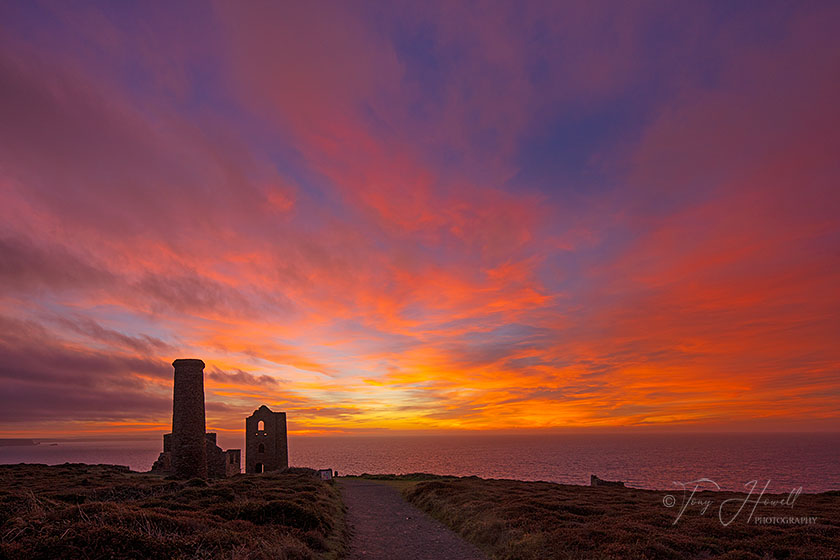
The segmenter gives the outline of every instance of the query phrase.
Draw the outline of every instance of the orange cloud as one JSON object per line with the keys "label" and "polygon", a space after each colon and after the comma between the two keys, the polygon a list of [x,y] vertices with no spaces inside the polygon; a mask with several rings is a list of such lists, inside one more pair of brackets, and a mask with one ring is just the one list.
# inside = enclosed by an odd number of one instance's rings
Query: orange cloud
{"label": "orange cloud", "polygon": [[[599,7],[495,9],[479,15],[434,2],[395,13],[385,6],[368,9],[220,4],[194,22],[208,43],[187,39],[163,25],[146,30],[96,8],[73,16],[89,38],[56,31],[55,42],[10,30],[0,54],[0,78],[7,101],[0,105],[0,367],[2,436],[37,432],[154,434],[167,425],[172,359],[189,355],[206,359],[208,424],[231,437],[259,403],[288,411],[292,433],[647,427],[837,427],[840,360],[836,317],[840,316],[838,121],[833,7],[802,7],[788,21],[742,13],[716,30],[720,40],[695,45],[712,16],[703,6],[676,21],[653,6],[622,15]],[[664,58],[657,40],[675,43]]]}

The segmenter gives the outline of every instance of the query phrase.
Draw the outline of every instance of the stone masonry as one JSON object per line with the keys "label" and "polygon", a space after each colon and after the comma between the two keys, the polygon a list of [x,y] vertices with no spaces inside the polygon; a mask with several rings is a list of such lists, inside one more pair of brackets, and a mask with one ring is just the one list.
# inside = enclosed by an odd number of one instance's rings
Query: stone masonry
{"label": "stone masonry", "polygon": [[263,405],[246,419],[246,473],[258,473],[271,471],[288,469],[288,454],[286,416],[285,412],[273,412],[267,406]]}
{"label": "stone masonry", "polygon": [[198,478],[230,476],[241,472],[241,451],[237,449],[224,451],[216,445],[216,434],[205,432],[205,410],[203,376],[204,362],[197,359],[178,359],[173,362],[174,369],[172,433],[163,435],[163,451],[152,468],[152,472],[160,474],[174,475],[180,478]]}
{"label": "stone masonry", "polygon": [[178,359],[173,362],[174,369],[172,436],[172,464],[175,475],[181,478],[207,478],[207,460],[205,438],[205,411],[203,375],[204,362],[196,359]]}

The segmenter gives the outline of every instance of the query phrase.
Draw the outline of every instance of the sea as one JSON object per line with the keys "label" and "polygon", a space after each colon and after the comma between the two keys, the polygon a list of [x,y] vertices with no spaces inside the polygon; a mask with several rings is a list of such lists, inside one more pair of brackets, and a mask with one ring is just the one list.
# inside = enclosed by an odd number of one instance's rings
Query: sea
{"label": "sea", "polygon": [[[840,489],[840,434],[821,433],[701,434],[590,434],[384,436],[326,436],[289,438],[290,465],[334,469],[340,474],[385,473],[402,474],[420,472],[448,475],[544,481],[588,486],[591,473],[603,479],[624,481],[627,486],[650,489],[675,490],[699,481],[701,489],[748,491],[751,484],[770,493],[787,493],[800,487],[806,494]],[[125,465],[136,471],[148,471],[160,452],[160,439],[146,441],[58,441],[40,440],[40,445],[0,447],[0,463],[99,463]]]}

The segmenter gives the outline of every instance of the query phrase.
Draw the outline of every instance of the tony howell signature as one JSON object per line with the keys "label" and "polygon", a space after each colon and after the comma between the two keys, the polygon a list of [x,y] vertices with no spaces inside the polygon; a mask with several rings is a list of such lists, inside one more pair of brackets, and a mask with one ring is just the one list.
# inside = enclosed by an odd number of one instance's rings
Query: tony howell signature
{"label": "tony howell signature", "polygon": [[[802,491],[802,487],[793,488],[788,495],[782,498],[777,496],[764,497],[770,483],[769,479],[757,495],[758,480],[753,480],[744,485],[750,490],[746,496],[733,497],[721,501],[718,508],[718,518],[723,526],[728,526],[740,516],[745,509],[749,507],[749,516],[746,523],[753,522],[754,516],[759,505],[774,508],[792,508]],[[714,489],[720,491],[720,486],[714,481],[708,478],[702,478],[689,482],[675,482],[673,484],[682,488],[682,501],[673,524],[677,523],[689,507],[698,507],[701,515],[705,515],[716,500],[707,494],[701,496],[697,493]],[[669,494],[663,497],[663,503],[666,507],[671,508],[677,506],[677,500],[673,495]],[[803,522],[813,523],[817,519],[808,517]],[[766,516],[756,517],[756,524],[758,519],[767,520]],[[773,519],[789,519],[781,517],[774,516]]]}

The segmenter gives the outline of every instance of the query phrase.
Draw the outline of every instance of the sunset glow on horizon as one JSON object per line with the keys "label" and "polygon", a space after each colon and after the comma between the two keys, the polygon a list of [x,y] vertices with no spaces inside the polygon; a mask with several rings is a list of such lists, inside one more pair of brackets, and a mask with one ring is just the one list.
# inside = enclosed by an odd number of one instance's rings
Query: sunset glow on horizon
{"label": "sunset glow on horizon", "polygon": [[259,404],[287,412],[291,435],[590,429],[840,430],[840,48],[838,3],[557,4],[349,3],[311,6],[280,3],[108,4],[5,2],[0,14],[0,437],[156,436],[170,428],[173,359],[204,359],[208,427],[232,443]]}

